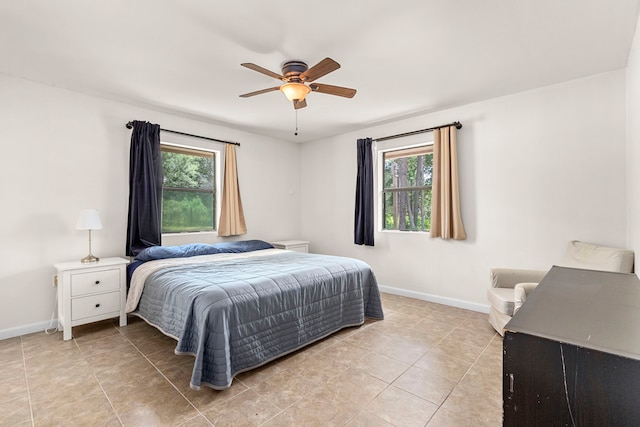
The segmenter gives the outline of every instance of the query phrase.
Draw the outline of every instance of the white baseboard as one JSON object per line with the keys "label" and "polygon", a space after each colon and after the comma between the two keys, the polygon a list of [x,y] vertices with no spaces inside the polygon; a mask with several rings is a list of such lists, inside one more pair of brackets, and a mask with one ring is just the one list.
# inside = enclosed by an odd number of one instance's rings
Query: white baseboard
{"label": "white baseboard", "polygon": [[[44,329],[50,328],[51,323],[50,321],[41,322],[2,330],[0,330],[0,340],[6,339],[37,332],[42,332],[46,330]],[[57,328],[57,320],[54,319],[53,324],[53,329]]]}
{"label": "white baseboard", "polygon": [[484,313],[489,313],[490,309],[489,305],[474,303],[462,300],[455,299],[417,292],[388,286],[379,285],[379,290],[383,292],[403,296],[426,301],[437,303]]}

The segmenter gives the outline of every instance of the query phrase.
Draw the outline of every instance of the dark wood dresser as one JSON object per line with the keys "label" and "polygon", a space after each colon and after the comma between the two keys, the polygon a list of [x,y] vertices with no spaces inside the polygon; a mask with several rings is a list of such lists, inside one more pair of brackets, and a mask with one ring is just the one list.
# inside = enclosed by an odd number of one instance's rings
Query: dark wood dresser
{"label": "dark wood dresser", "polygon": [[567,268],[554,266],[528,298],[526,302],[505,327],[503,366],[503,392],[504,426],[640,426],[640,281],[636,275]]}

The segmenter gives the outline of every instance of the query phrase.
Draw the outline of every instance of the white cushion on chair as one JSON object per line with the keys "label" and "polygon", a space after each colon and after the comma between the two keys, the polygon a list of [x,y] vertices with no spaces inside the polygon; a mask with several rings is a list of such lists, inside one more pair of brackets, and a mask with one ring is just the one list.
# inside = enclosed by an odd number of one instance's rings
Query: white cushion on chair
{"label": "white cushion on chair", "polygon": [[538,286],[538,283],[518,283],[514,288],[514,314],[520,309],[526,300],[528,295]]}
{"label": "white cushion on chair", "polygon": [[495,308],[496,310],[509,316],[513,315],[514,305],[514,288],[490,288],[487,292],[487,296],[491,306]]}
{"label": "white cushion on chair", "polygon": [[632,272],[634,260],[634,252],[630,250],[603,246],[574,240],[569,242],[562,266],[576,268],[606,271],[628,273]]}

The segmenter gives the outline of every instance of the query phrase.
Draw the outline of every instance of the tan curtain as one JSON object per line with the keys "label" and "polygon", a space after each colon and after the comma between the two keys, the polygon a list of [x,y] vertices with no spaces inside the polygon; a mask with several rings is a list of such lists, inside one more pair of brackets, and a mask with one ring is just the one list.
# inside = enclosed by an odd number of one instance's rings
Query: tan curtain
{"label": "tan curtain", "polygon": [[221,212],[218,230],[218,236],[230,236],[246,234],[246,227],[242,205],[238,180],[236,161],[236,153],[235,146],[231,144],[226,144],[225,159],[224,177]]}
{"label": "tan curtain", "polygon": [[465,240],[466,236],[460,213],[458,182],[456,135],[456,126],[434,129],[432,200],[431,225],[430,236],[448,239]]}

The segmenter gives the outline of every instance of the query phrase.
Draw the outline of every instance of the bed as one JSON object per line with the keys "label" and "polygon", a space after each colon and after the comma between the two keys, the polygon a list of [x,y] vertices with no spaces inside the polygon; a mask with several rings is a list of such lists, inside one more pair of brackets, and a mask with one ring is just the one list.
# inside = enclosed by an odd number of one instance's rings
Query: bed
{"label": "bed", "polygon": [[190,386],[197,391],[203,386],[219,390],[228,388],[236,374],[255,368],[325,337],[343,328],[363,324],[365,317],[383,319],[383,314],[376,279],[370,267],[362,261],[350,258],[296,252],[278,249],[263,241],[252,240],[213,245],[197,244],[168,247],[162,246],[144,249],[129,267],[130,280],[126,311],[140,317],[177,341],[175,353],[195,356]]}

